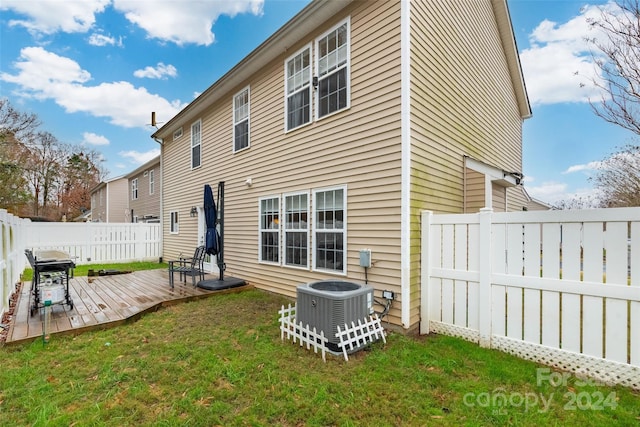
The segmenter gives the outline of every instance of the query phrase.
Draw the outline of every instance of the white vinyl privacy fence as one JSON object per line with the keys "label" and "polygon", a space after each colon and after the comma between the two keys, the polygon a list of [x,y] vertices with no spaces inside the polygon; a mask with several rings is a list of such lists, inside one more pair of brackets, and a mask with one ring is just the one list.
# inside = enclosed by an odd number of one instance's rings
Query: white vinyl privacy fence
{"label": "white vinyl privacy fence", "polygon": [[111,263],[141,261],[158,261],[161,256],[161,225],[157,223],[97,223],[93,222],[79,223],[46,223],[31,223],[26,234],[26,247],[34,251],[46,249],[56,249],[66,251],[77,264]]}
{"label": "white vinyl privacy fence", "polygon": [[9,297],[15,289],[15,285],[19,280],[21,274],[27,261],[24,254],[24,230],[29,221],[20,218],[8,213],[5,209],[0,209],[0,232],[2,239],[0,247],[0,318],[3,313],[8,310]]}
{"label": "white vinyl privacy fence", "polygon": [[640,208],[496,213],[484,208],[479,214],[433,215],[430,211],[422,214],[422,249],[421,334],[432,332],[461,337],[487,347],[499,349],[521,357],[610,383],[617,383],[640,389]]}

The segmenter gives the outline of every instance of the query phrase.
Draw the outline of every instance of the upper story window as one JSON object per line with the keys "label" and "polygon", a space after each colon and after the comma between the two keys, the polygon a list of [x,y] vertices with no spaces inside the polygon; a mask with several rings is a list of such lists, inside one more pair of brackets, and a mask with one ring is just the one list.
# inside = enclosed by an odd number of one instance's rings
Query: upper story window
{"label": "upper story window", "polygon": [[201,121],[199,120],[191,125],[191,168],[198,168],[201,164]]}
{"label": "upper story window", "polygon": [[154,174],[154,170],[153,169],[149,171],[149,177],[148,175],[149,183],[149,194],[152,195],[154,194],[155,188]]}
{"label": "upper story window", "polygon": [[350,102],[349,95],[350,89],[349,85],[350,75],[349,69],[350,55],[350,21],[348,19],[316,40],[318,86],[317,105],[317,117],[320,118],[349,107]]}
{"label": "upper story window", "polygon": [[259,225],[260,229],[259,260],[263,262],[279,263],[280,227],[279,197],[268,198],[260,199],[260,221]]}
{"label": "upper story window", "polygon": [[315,228],[314,243],[314,269],[342,273],[346,273],[346,191],[344,187],[314,191],[314,224]]}
{"label": "upper story window", "polygon": [[250,111],[249,105],[250,99],[250,95],[249,86],[234,96],[233,101],[233,114],[234,136],[234,153],[249,147],[250,143],[250,121],[249,123]]}
{"label": "upper story window", "polygon": [[286,130],[291,130],[310,122],[311,118],[311,70],[310,61],[311,55],[311,47],[307,46],[293,56],[286,60],[285,69],[286,100],[285,105],[286,113]]}
{"label": "upper story window", "polygon": [[138,179],[136,178],[131,181],[131,199],[133,200],[137,200],[138,198]]}

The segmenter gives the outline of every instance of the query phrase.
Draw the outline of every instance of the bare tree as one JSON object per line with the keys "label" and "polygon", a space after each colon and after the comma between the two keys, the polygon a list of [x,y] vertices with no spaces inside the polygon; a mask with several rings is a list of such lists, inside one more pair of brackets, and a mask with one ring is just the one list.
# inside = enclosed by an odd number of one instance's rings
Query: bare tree
{"label": "bare tree", "polygon": [[595,175],[589,179],[594,183],[594,187],[601,193],[600,199],[602,207],[623,207],[640,206],[640,146],[627,145],[606,159],[602,161]]}
{"label": "bare tree", "polygon": [[640,0],[617,0],[614,5],[608,4],[601,7],[601,16],[597,19],[591,20],[590,25],[596,30],[598,35],[587,40],[596,48],[593,54],[597,68],[600,70],[601,78],[594,79],[594,84],[604,91],[600,101],[590,101],[594,112],[603,119],[640,135]]}

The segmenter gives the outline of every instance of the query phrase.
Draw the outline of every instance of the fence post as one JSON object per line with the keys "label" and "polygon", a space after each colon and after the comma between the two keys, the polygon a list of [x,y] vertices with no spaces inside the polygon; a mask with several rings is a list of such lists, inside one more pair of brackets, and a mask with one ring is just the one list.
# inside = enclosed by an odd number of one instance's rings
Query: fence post
{"label": "fence post", "polygon": [[478,256],[479,276],[479,293],[478,302],[479,324],[479,346],[491,348],[491,337],[492,333],[491,326],[492,309],[491,286],[492,264],[491,232],[492,224],[492,214],[493,210],[490,208],[481,208],[479,215],[479,252]]}
{"label": "fence post", "polygon": [[429,330],[430,310],[429,312],[430,301],[429,294],[431,286],[430,285],[431,268],[430,239],[430,228],[432,220],[433,212],[429,211],[423,211],[421,217],[421,276],[421,284],[420,288],[421,292],[420,308],[421,312],[420,323],[420,334],[428,334]]}

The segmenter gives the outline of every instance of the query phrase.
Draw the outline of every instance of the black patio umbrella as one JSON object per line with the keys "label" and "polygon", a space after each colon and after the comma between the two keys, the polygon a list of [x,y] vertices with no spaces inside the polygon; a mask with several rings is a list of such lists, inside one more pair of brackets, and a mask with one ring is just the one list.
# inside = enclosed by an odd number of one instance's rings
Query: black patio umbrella
{"label": "black patio umbrella", "polygon": [[219,248],[219,239],[216,225],[217,217],[217,210],[212,190],[209,184],[204,185],[204,212],[206,224],[206,230],[205,245],[206,253],[212,255],[217,255]]}

